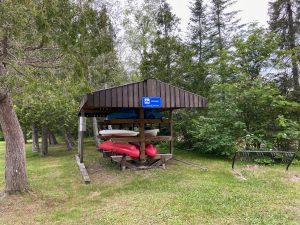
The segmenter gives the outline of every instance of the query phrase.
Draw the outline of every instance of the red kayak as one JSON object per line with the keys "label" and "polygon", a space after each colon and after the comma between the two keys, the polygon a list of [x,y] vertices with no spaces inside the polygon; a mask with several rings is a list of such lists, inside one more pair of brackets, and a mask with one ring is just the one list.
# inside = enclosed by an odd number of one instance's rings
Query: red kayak
{"label": "red kayak", "polygon": [[[106,141],[104,142],[99,144],[99,149],[102,149],[108,151],[114,152],[120,154],[124,154],[132,157],[137,158],[140,156],[140,148],[137,146],[131,144],[123,143],[115,143],[110,141]],[[146,155],[153,157],[154,156],[157,154],[157,150],[155,146],[151,144],[147,144],[145,149]]]}
{"label": "red kayak", "polygon": [[114,152],[120,154],[124,154],[132,157],[137,158],[139,157],[140,153],[139,149],[135,146],[130,144],[122,143],[114,143],[110,141],[107,141],[99,144],[99,148],[104,150]]}
{"label": "red kayak", "polygon": [[147,153],[145,154],[152,157],[157,155],[157,148],[152,144],[147,144],[146,147],[145,152]]}

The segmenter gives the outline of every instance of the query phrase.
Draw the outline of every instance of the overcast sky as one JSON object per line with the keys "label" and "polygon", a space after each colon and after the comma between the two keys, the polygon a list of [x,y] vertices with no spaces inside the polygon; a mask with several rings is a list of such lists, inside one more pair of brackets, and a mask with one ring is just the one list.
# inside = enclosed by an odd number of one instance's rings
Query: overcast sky
{"label": "overcast sky", "polygon": [[[268,4],[269,0],[237,0],[237,2],[234,6],[233,10],[241,10],[240,15],[241,20],[242,18],[242,23],[247,23],[256,21],[257,22],[262,26],[266,26],[267,24],[268,17],[267,13],[268,9]],[[189,8],[188,8],[190,0],[167,0],[173,8],[173,12],[181,19],[181,23],[180,27],[182,31],[185,31],[190,15]]]}

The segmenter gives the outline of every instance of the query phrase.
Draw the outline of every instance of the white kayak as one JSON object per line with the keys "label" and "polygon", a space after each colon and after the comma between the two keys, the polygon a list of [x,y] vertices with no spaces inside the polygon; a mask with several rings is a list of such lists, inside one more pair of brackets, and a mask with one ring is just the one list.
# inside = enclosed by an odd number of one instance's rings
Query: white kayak
{"label": "white kayak", "polygon": [[137,132],[129,130],[101,130],[99,133],[100,135],[105,136],[123,136],[127,137],[132,136],[136,136],[140,133],[138,132]]}
{"label": "white kayak", "polygon": [[150,130],[145,130],[144,133],[145,131],[145,136],[151,136],[149,137],[157,136],[157,134],[159,131],[159,129],[152,129]]}

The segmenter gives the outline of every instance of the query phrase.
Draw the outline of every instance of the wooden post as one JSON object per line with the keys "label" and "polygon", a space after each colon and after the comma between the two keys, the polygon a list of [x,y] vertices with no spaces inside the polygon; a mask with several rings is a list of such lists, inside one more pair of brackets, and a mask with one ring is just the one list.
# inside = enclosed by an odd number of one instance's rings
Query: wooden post
{"label": "wooden post", "polygon": [[83,150],[84,144],[83,146],[84,136],[84,132],[86,129],[86,117],[85,119],[84,114],[83,112],[81,117],[79,117],[78,137],[78,154],[80,159],[80,163],[83,163]]}
{"label": "wooden post", "polygon": [[171,138],[169,145],[169,148],[170,154],[174,155],[173,154],[173,117],[172,110],[170,110],[169,115],[169,130]]}
{"label": "wooden post", "polygon": [[98,125],[97,119],[98,118],[94,117],[92,119],[93,128],[93,132],[95,141],[96,148],[98,148],[98,134],[99,136]]}
{"label": "wooden post", "polygon": [[82,163],[80,163],[80,159],[76,154],[75,159],[82,175],[83,179],[85,183],[85,184],[89,184],[91,181],[87,171],[84,164]]}
{"label": "wooden post", "polygon": [[139,127],[140,143],[140,152],[141,150],[140,157],[140,161],[143,162],[146,160],[145,147],[145,137],[144,128],[145,130],[144,124],[145,126],[144,121],[144,109],[142,108],[139,109],[139,114],[140,122]]}

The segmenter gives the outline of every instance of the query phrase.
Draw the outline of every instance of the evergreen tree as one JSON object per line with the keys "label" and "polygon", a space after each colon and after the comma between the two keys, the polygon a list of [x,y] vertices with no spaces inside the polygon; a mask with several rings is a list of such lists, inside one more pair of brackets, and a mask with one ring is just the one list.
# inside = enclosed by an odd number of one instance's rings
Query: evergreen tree
{"label": "evergreen tree", "polygon": [[198,62],[207,60],[208,59],[211,52],[211,38],[210,40],[211,25],[209,22],[208,17],[207,6],[204,2],[203,0],[194,0],[194,1],[190,7],[191,12],[191,16],[189,24],[189,42],[193,48],[195,57]]}
{"label": "evergreen tree", "polygon": [[189,45],[191,46],[193,53],[192,58],[192,62],[189,68],[191,74],[190,85],[190,89],[203,95],[207,94],[208,86],[205,81],[208,74],[208,69],[207,64],[209,60],[212,56],[212,45],[213,43],[210,37],[211,35],[211,25],[209,21],[208,16],[207,6],[203,0],[194,0],[191,4],[190,8],[191,12],[191,16],[188,29],[190,31],[188,39]]}
{"label": "evergreen tree", "polygon": [[142,61],[140,66],[142,77],[145,78],[154,77],[164,81],[178,84],[182,78],[177,69],[179,65],[178,62],[179,62],[178,58],[182,51],[182,46],[179,39],[178,34],[178,27],[179,19],[171,12],[171,8],[169,4],[164,0],[159,4],[159,10],[155,18],[155,22],[157,35],[153,42],[152,42],[150,51],[146,55],[146,56]]}
{"label": "evergreen tree", "polygon": [[214,41],[215,45],[215,51],[217,50],[221,51],[225,48],[226,49],[230,47],[230,43],[234,35],[240,30],[243,25],[240,24],[240,19],[236,17],[239,11],[229,11],[229,8],[236,3],[236,1],[230,0],[211,0],[210,13],[211,14],[209,19],[211,20],[212,31],[211,38]]}
{"label": "evergreen tree", "polygon": [[122,79],[120,76],[124,76],[119,60],[117,56],[115,39],[114,28],[109,17],[107,9],[105,5],[103,5],[96,9],[92,7],[91,2],[84,2],[78,6],[76,5],[74,12],[70,11],[68,12],[70,17],[69,24],[61,24],[61,26],[68,26],[62,34],[64,38],[57,40],[60,45],[64,47],[65,51],[73,58],[73,66],[77,76],[83,77],[92,90],[99,88],[99,84],[104,83],[118,83],[118,81]]}
{"label": "evergreen tree", "polygon": [[[269,3],[269,13],[270,19],[269,24],[271,30],[279,35],[282,39],[281,48],[286,51],[287,60],[292,73],[292,88],[294,89],[296,96],[299,95],[300,90],[299,77],[299,63],[300,59],[299,54],[297,49],[300,45],[299,39],[300,31],[299,27],[300,21],[300,0],[277,0]],[[285,83],[281,85],[286,85]]]}

